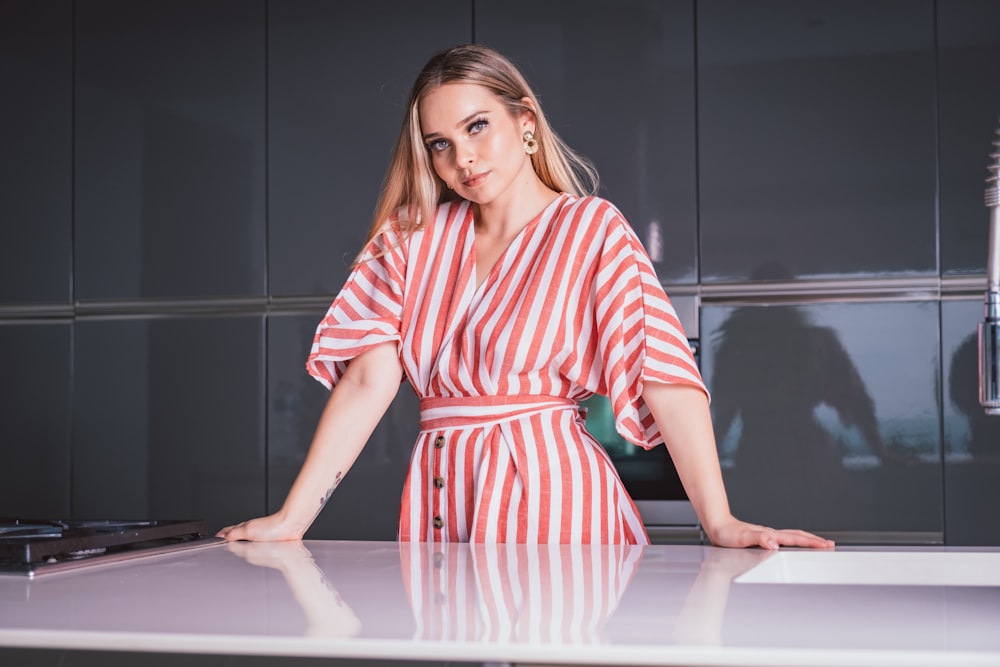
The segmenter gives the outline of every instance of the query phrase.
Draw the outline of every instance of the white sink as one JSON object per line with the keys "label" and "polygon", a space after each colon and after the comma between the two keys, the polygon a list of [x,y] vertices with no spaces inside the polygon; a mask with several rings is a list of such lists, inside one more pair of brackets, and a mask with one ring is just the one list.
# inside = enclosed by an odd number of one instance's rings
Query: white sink
{"label": "white sink", "polygon": [[913,552],[891,551],[780,551],[733,580],[737,583],[783,584],[897,585],[914,586],[1000,586],[1000,552],[966,552],[944,551]]}

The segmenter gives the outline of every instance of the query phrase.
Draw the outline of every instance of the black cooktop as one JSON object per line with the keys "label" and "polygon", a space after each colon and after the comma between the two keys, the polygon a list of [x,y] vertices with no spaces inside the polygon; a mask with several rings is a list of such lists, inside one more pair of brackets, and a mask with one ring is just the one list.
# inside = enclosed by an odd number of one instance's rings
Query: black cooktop
{"label": "black cooktop", "polygon": [[203,539],[208,531],[202,520],[48,520],[0,518],[0,570],[8,570],[31,566],[35,564],[77,561],[113,553],[146,550]]}

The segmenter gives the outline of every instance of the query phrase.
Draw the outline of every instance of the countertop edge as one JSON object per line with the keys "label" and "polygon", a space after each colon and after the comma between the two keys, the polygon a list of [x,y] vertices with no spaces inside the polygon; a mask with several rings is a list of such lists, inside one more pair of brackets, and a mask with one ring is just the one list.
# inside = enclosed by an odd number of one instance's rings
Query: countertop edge
{"label": "countertop edge", "polygon": [[606,644],[579,646],[553,644],[521,645],[482,642],[422,641],[383,639],[345,639],[309,637],[203,636],[158,633],[12,630],[0,629],[0,648],[97,651],[130,651],[175,654],[267,655],[283,657],[469,661],[528,663],[551,665],[668,665],[750,667],[800,667],[804,665],[820,667],[939,667],[943,664],[959,667],[997,666],[997,653],[973,651],[815,648],[691,646],[625,646]]}

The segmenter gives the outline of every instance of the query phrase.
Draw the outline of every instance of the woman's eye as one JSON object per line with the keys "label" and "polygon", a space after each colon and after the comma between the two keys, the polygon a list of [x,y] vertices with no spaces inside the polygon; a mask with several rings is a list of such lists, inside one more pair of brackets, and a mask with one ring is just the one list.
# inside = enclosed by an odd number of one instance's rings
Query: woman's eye
{"label": "woman's eye", "polygon": [[440,152],[444,150],[448,147],[448,142],[443,139],[436,139],[427,143],[427,148],[433,152]]}
{"label": "woman's eye", "polygon": [[476,134],[480,132],[488,126],[488,122],[484,119],[479,119],[470,125],[469,130],[469,134]]}

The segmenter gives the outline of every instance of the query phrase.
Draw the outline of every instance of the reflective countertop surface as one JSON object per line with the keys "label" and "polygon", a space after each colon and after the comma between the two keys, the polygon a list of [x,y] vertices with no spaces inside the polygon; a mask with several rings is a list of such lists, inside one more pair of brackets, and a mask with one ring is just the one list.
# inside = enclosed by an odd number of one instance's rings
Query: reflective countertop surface
{"label": "reflective countertop surface", "polygon": [[[772,558],[795,556],[795,550],[772,553],[685,545],[613,546],[436,545],[387,542],[310,541],[283,543],[231,543],[27,579],[0,575],[0,647],[131,650],[135,651],[573,664],[800,665],[1000,665],[1000,588],[995,582],[923,583],[919,573],[891,586],[873,583],[871,575],[852,580],[772,576],[743,576]],[[916,549],[854,549],[821,553],[834,570],[870,552],[872,567],[901,560],[884,558],[886,553],[999,554],[998,550]]]}

